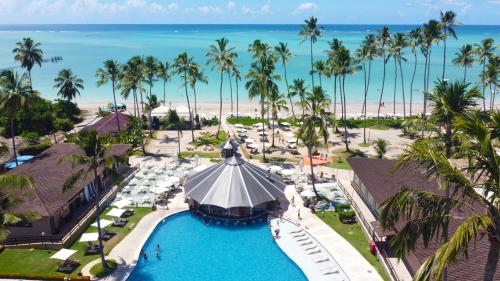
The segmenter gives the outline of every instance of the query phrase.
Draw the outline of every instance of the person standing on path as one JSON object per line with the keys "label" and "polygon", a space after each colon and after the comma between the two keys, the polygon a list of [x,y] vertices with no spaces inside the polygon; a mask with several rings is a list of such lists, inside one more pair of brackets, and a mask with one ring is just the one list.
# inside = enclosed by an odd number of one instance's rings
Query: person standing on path
{"label": "person standing on path", "polygon": [[299,221],[301,219],[300,212],[300,208],[298,208],[297,213]]}

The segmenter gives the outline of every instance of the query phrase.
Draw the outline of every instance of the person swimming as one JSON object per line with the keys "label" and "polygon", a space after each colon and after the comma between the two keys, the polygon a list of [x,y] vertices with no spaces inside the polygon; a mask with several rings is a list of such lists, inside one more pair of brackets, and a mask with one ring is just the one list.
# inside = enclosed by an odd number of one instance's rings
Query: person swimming
{"label": "person swimming", "polygon": [[156,252],[156,256],[159,260],[160,258],[160,253],[158,252]]}
{"label": "person swimming", "polygon": [[143,255],[144,260],[148,260],[148,256],[145,252]]}
{"label": "person swimming", "polygon": [[160,251],[161,250],[160,245],[161,244],[157,244],[156,247],[157,251]]}

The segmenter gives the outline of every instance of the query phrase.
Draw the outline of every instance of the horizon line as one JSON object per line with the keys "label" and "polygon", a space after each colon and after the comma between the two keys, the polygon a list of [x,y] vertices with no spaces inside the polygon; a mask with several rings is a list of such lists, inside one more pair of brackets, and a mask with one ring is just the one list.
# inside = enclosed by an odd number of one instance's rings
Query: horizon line
{"label": "horizon line", "polygon": [[[290,26],[303,25],[303,23],[0,23],[0,26],[13,26],[46,25],[145,25],[143,26],[152,25],[170,25],[174,26],[185,25],[187,26],[192,25],[226,25],[230,26],[241,25],[256,26],[273,25]],[[397,26],[406,26],[421,25],[425,23],[426,22],[422,23],[328,23],[320,24],[320,26],[347,25],[378,25],[382,26],[386,25]],[[460,26],[500,26],[500,22],[499,24],[463,24]]]}

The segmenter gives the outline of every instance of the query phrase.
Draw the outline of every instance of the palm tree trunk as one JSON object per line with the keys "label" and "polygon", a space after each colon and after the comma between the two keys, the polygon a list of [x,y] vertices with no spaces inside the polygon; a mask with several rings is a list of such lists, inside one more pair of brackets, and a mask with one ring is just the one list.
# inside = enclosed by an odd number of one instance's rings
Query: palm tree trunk
{"label": "palm tree trunk", "polygon": [[423,88],[423,118],[426,118],[426,114],[427,98],[426,96],[427,92],[426,86],[427,74],[427,69],[428,59],[427,52],[424,57],[425,57],[424,71],[424,75],[423,79],[424,83]]}
{"label": "palm tree trunk", "polygon": [[319,82],[320,82],[320,86],[322,89],[322,76],[320,72],[318,72]]}
{"label": "palm tree trunk", "polygon": [[236,116],[238,120],[239,118],[239,93],[238,82],[238,78],[235,78],[236,88]]}
{"label": "palm tree trunk", "polygon": [[[315,184],[315,180],[313,164],[312,151],[312,136],[313,124],[307,127],[309,127],[308,144],[308,153],[310,164],[311,178],[313,190],[315,194],[315,195],[318,199],[320,197],[318,192],[316,189]],[[315,117],[313,115],[312,119],[314,120]],[[313,121],[308,121],[311,122]]]}
{"label": "palm tree trunk", "polygon": [[311,37],[310,42],[310,57],[311,71],[312,87],[314,90],[314,70],[313,63],[314,65],[313,60],[313,42]]}
{"label": "palm tree trunk", "polygon": [[190,105],[189,97],[187,87],[187,72],[185,69],[184,80],[185,92],[188,108],[190,120],[190,124],[192,136],[192,140],[193,142],[195,141],[194,134],[194,129],[193,125],[194,121],[191,110]]}
{"label": "palm tree trunk", "polygon": [[14,117],[11,117],[10,120],[11,134],[13,150],[14,157],[16,165],[16,168],[18,165],[18,161],[16,149],[15,138],[14,121]]}
{"label": "palm tree trunk", "polygon": [[138,114],[140,115],[144,114],[144,108],[143,95],[141,90],[140,94],[141,112]]}
{"label": "palm tree trunk", "polygon": [[333,120],[335,128],[335,132],[338,132],[338,129],[336,119],[337,100],[337,75],[335,75],[334,78],[334,101]]}
{"label": "palm tree trunk", "polygon": [[[104,249],[102,239],[102,232],[100,222],[100,191],[101,187],[100,178],[97,173],[97,166],[94,166],[93,170],[94,172],[94,180],[96,181],[97,185],[96,196],[95,200],[96,216],[97,229],[98,235],[99,253],[101,261],[103,268],[109,268],[109,267],[105,259],[104,253]],[[95,163],[98,160],[94,159]]]}
{"label": "palm tree trunk", "polygon": [[363,143],[366,144],[366,114],[365,116],[366,108],[367,90],[367,78],[366,69],[366,65],[363,61],[362,69],[363,67],[364,85],[364,97],[363,106],[361,114],[363,114],[364,118],[363,135]]}
{"label": "palm tree trunk", "polygon": [[464,75],[463,82],[465,85],[466,80],[467,68],[468,67],[464,66]]}
{"label": "palm tree trunk", "polygon": [[394,58],[395,73],[394,80],[394,86],[393,103],[393,113],[395,116],[396,112],[396,101],[397,83],[397,75],[398,77],[397,70],[397,61],[395,57]]}
{"label": "palm tree trunk", "polygon": [[273,119],[272,134],[272,147],[275,147],[275,128],[274,124],[276,124],[276,120],[274,116],[274,113],[273,115]]}
{"label": "palm tree trunk", "polygon": [[232,85],[232,81],[229,69],[228,68],[227,73],[230,86],[230,91],[231,107],[231,112],[233,112],[233,96]]}
{"label": "palm tree trunk", "polygon": [[180,138],[180,129],[178,126],[177,130],[178,138],[177,144],[178,142],[178,155],[179,157],[181,153]]}
{"label": "palm tree trunk", "polygon": [[[142,152],[144,156],[146,154],[145,150],[144,141],[143,131],[142,120],[142,116],[139,115],[138,119],[139,123],[139,127],[140,137]],[[136,103],[138,102],[136,90],[134,88],[134,93],[133,93]],[[138,109],[138,104],[137,106],[137,111]]]}
{"label": "palm tree trunk", "polygon": [[217,133],[217,139],[219,139],[219,134],[221,126],[222,120],[222,103],[223,99],[222,95],[223,77],[223,71],[221,71],[220,84],[220,104],[219,119],[219,123]]}
{"label": "palm tree trunk", "polygon": [[[262,93],[261,96],[261,116],[262,126],[263,138],[264,136],[265,131],[264,116],[264,110],[265,112],[264,105],[264,93]],[[263,140],[262,144],[263,160],[264,164],[266,161],[265,147],[265,143]]]}
{"label": "palm tree trunk", "polygon": [[494,110],[493,109],[494,95],[494,91],[492,89],[492,85],[490,82],[489,86],[490,94],[490,111]]}
{"label": "palm tree trunk", "polygon": [[370,58],[368,68],[368,76],[367,80],[365,97],[364,104],[364,119],[365,123],[364,130],[364,142],[366,145],[366,132],[367,108],[367,97],[369,90],[370,83],[371,77],[371,71],[372,61]]}
{"label": "palm tree trunk", "polygon": [[346,109],[347,111],[346,105],[345,86],[345,75],[343,76],[342,85],[342,89],[344,100],[343,99],[344,105],[343,104],[344,110],[343,109],[344,114],[344,133],[345,141],[346,151],[350,151],[348,143],[349,140],[347,136],[348,136],[347,131],[347,121],[346,114],[347,116]]}
{"label": "palm tree trunk", "polygon": [[197,101],[196,88],[194,84],[193,87],[194,103],[195,117],[195,119],[198,114],[197,111]]}
{"label": "palm tree trunk", "polygon": [[400,75],[402,91],[403,105],[403,117],[406,118],[406,103],[404,87],[404,81],[402,67],[401,59],[399,56],[398,62],[399,60]]}
{"label": "palm tree trunk", "polygon": [[164,78],[163,83],[163,104],[165,107],[166,99],[166,81]]}
{"label": "palm tree trunk", "polygon": [[31,70],[32,69],[28,69],[28,74],[29,80],[30,90],[33,91],[32,83]]}
{"label": "palm tree trunk", "polygon": [[445,79],[445,75],[446,59],[446,29],[444,29],[444,33],[443,42],[444,43],[443,48],[444,46],[443,53],[443,63],[442,76],[441,80],[443,80]]}
{"label": "palm tree trunk", "polygon": [[492,106],[491,111],[493,111],[495,106],[495,97],[497,93],[497,87],[496,84],[493,88],[493,92],[492,93],[493,96],[492,101]]}
{"label": "palm tree trunk", "polygon": [[486,60],[484,60],[483,63],[483,67],[481,79],[482,85],[482,92],[483,106],[483,110],[486,111],[486,106],[485,89],[485,85],[484,81],[485,69]]}
{"label": "palm tree trunk", "polygon": [[488,255],[485,267],[483,279],[485,281],[491,281],[495,280],[495,275],[499,259],[500,249],[500,243],[495,236],[490,239],[490,245],[488,253]]}
{"label": "palm tree trunk", "polygon": [[428,67],[427,73],[427,77],[426,81],[427,85],[426,86],[426,91],[430,90],[429,89],[430,75],[431,58],[431,48],[429,48],[428,57],[428,63],[427,67]]}
{"label": "palm tree trunk", "polygon": [[444,137],[445,147],[445,152],[446,156],[448,159],[451,158],[451,154],[452,140],[451,141],[452,129],[451,121],[450,119],[448,123],[446,126],[446,132]]}
{"label": "palm tree trunk", "polygon": [[115,82],[113,79],[112,83],[112,87],[114,103],[115,112],[117,123],[117,129],[118,129],[117,133],[120,133],[120,125],[118,113],[117,106],[115,90]]}
{"label": "palm tree trunk", "polygon": [[287,93],[289,100],[292,112],[292,116],[295,117],[294,109],[292,100],[290,96],[289,84],[288,83],[287,76],[286,65],[284,59],[282,62],[284,70],[285,82],[287,90]]}
{"label": "palm tree trunk", "polygon": [[385,51],[384,46],[382,46],[383,52],[383,75],[382,86],[380,95],[379,100],[377,118],[377,124],[379,124],[381,107],[385,84],[386,72],[386,55]]}
{"label": "palm tree trunk", "polygon": [[415,77],[417,66],[417,54],[415,50],[414,57],[415,61],[414,66],[412,77],[411,83],[410,86],[410,109],[409,107],[410,113],[410,117],[412,114],[412,105],[413,89],[413,85]]}

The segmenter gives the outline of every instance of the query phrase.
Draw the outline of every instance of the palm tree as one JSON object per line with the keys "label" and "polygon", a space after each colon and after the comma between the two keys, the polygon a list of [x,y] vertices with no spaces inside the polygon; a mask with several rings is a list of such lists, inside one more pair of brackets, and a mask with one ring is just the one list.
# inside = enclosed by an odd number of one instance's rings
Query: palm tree
{"label": "palm tree", "polygon": [[422,29],[423,33],[423,37],[424,37],[422,45],[421,50],[425,57],[424,78],[424,102],[423,115],[425,118],[426,114],[427,104],[427,100],[426,96],[428,92],[429,80],[430,72],[431,58],[432,44],[439,42],[441,38],[441,31],[440,33],[441,28],[440,23],[435,20],[430,20],[428,23],[424,24]]}
{"label": "palm tree", "polygon": [[313,63],[314,65],[313,52],[313,44],[317,42],[317,38],[322,36],[323,34],[323,28],[317,26],[317,18],[312,16],[304,21],[305,23],[302,29],[299,33],[299,34],[302,38],[301,44],[307,40],[311,41],[310,42],[310,67],[312,83],[312,87],[314,88],[314,70]]}
{"label": "palm tree", "polygon": [[385,85],[386,69],[386,65],[388,60],[386,57],[387,53],[386,52],[386,47],[389,43],[391,40],[391,36],[390,29],[386,26],[384,26],[379,32],[377,38],[380,45],[380,50],[382,54],[383,62],[383,71],[382,86],[380,95],[379,100],[377,116],[377,124],[379,123],[380,117],[380,111],[382,103],[383,96]]}
{"label": "palm tree", "polygon": [[7,227],[8,224],[14,224],[24,220],[30,221],[39,218],[39,214],[27,212],[21,213],[12,213],[10,212],[18,206],[31,192],[36,187],[32,179],[23,175],[5,174],[0,176],[0,198],[3,198],[0,202],[0,243],[10,235],[10,231]]}
{"label": "palm tree", "polygon": [[11,70],[5,70],[0,73],[0,92],[3,96],[0,105],[0,112],[4,113],[9,118],[10,128],[10,133],[12,140],[14,159],[17,167],[18,163],[15,140],[15,123],[16,113],[23,107],[27,105],[27,98],[32,92],[31,88],[29,85],[29,76],[25,73],[20,76]]}
{"label": "palm tree", "polygon": [[[338,59],[338,53],[341,47],[343,47],[342,41],[335,38],[329,43],[329,49],[326,51],[328,59],[327,61],[330,66],[328,73],[330,77],[333,76],[334,78],[334,88],[333,92],[334,102],[333,122],[336,130],[338,130],[337,125],[336,119],[337,99],[337,81],[339,77],[339,69],[340,67]],[[340,80],[339,85],[340,87]],[[342,109],[343,111],[343,106]]]}
{"label": "palm tree", "polygon": [[[401,219],[406,220],[406,225],[390,242],[397,256],[401,258],[414,249],[417,242],[423,240],[425,246],[437,239],[445,241],[443,245],[427,258],[415,275],[413,280],[439,280],[446,279],[447,268],[456,263],[459,258],[466,257],[469,249],[475,241],[486,235],[490,246],[483,274],[483,280],[490,281],[494,280],[500,251],[500,224],[497,217],[500,212],[498,189],[500,185],[500,157],[495,151],[494,143],[499,137],[495,129],[499,127],[500,113],[485,114],[479,111],[471,111],[454,119],[455,126],[462,136],[462,151],[469,163],[464,170],[458,169],[449,161],[443,148],[433,139],[425,139],[411,144],[405,151],[396,165],[395,170],[409,165],[418,169],[423,169],[427,179],[435,179],[441,189],[445,189],[454,196],[446,196],[431,192],[405,188],[386,200],[381,207],[381,223],[385,229],[392,228]],[[449,238],[447,230],[455,209],[470,209],[470,215],[460,218],[456,231]],[[485,206],[473,209],[469,206]]]}
{"label": "palm tree", "polygon": [[452,38],[457,39],[456,34],[453,28],[455,26],[460,25],[460,23],[456,21],[456,14],[452,11],[447,11],[443,13],[441,10],[440,14],[441,26],[443,34],[442,37],[443,42],[444,46],[443,51],[443,66],[442,75],[441,79],[444,80],[445,79],[446,57],[446,41],[449,34]]}
{"label": "palm tree", "polygon": [[152,56],[147,56],[144,61],[144,74],[145,82],[149,87],[149,98],[152,94],[152,89],[156,80],[156,75],[158,71],[157,66],[158,66],[158,62],[156,58]]}
{"label": "palm tree", "polygon": [[236,64],[237,53],[233,52],[228,52],[227,55],[227,63],[226,72],[227,74],[230,87],[230,92],[231,108],[231,112],[235,112],[233,110],[233,91],[232,84],[231,71],[232,69]]}
{"label": "palm tree", "polygon": [[495,97],[497,90],[498,85],[499,83],[498,79],[498,75],[500,71],[500,57],[498,57],[494,55],[493,55],[488,59],[488,64],[484,73],[482,73],[481,78],[484,82],[485,87],[489,85],[490,95],[490,99],[489,110],[492,111],[494,107]]}
{"label": "palm tree", "polygon": [[157,71],[156,76],[159,78],[163,80],[163,105],[165,105],[166,99],[166,83],[170,82],[171,78],[171,74],[170,70],[171,66],[169,62],[164,62],[166,63],[159,62],[157,66]]}
{"label": "palm tree", "polygon": [[496,48],[495,43],[493,38],[487,38],[483,40],[482,39],[481,44],[476,44],[476,49],[475,51],[478,55],[478,62],[482,64],[481,81],[482,85],[483,105],[483,110],[486,110],[485,91],[486,86],[483,78],[485,77],[484,73],[486,72],[486,63],[495,51]]}
{"label": "palm tree", "polygon": [[95,209],[98,234],[99,252],[102,264],[104,268],[109,268],[104,256],[104,249],[101,234],[100,216],[101,210],[99,193],[102,188],[102,181],[101,177],[98,173],[98,169],[104,167],[104,172],[117,182],[121,180],[120,176],[116,171],[117,164],[124,164],[128,162],[123,156],[113,156],[107,155],[110,147],[110,140],[99,136],[95,130],[84,130],[76,135],[74,142],[84,153],[80,154],[71,155],[65,158],[61,158],[60,161],[70,161],[74,169],[84,164],[86,167],[79,169],[68,178],[63,185],[63,192],[70,190],[76,182],[82,179],[86,179],[89,175],[93,175],[93,181],[97,187],[97,196],[95,196]]}
{"label": "palm tree", "polygon": [[354,64],[354,59],[351,57],[349,49],[345,47],[341,47],[338,52],[338,56],[339,72],[342,82],[340,85],[341,96],[343,104],[343,109],[344,131],[345,143],[346,151],[349,151],[347,125],[347,114],[345,86],[345,80],[346,76],[355,72],[356,68]]}
{"label": "palm tree", "polygon": [[185,94],[187,102],[190,118],[192,138],[193,143],[195,141],[194,134],[194,120],[192,115],[191,110],[188,92],[187,87],[188,89],[188,80],[190,79],[190,75],[194,66],[193,58],[188,56],[187,52],[182,52],[184,53],[179,54],[175,60],[173,65],[177,74],[181,76],[181,78],[184,82]]}
{"label": "palm tree", "polygon": [[382,159],[389,149],[389,143],[387,140],[380,138],[379,138],[375,140],[374,144],[374,148],[377,154],[377,158],[380,159]]}
{"label": "palm tree", "polygon": [[216,44],[210,46],[210,50],[205,54],[209,58],[206,64],[212,64],[211,71],[217,69],[220,74],[220,103],[219,120],[219,124],[217,132],[217,138],[219,138],[219,134],[222,121],[222,106],[223,96],[222,92],[223,82],[223,78],[224,72],[230,63],[231,58],[230,55],[233,52],[234,48],[228,48],[228,43],[230,42],[224,37],[216,40]]}
{"label": "palm tree", "polygon": [[410,104],[409,111],[411,117],[412,115],[413,93],[413,86],[417,68],[418,62],[417,53],[417,49],[422,43],[423,39],[421,29],[419,26],[408,33],[407,38],[408,36],[408,43],[411,48],[412,52],[414,56],[414,65],[411,83],[410,86]]}
{"label": "palm tree", "polygon": [[236,118],[239,119],[239,86],[238,82],[241,81],[241,73],[237,65],[233,65],[232,70],[232,77],[233,75],[235,79],[236,89]]}
{"label": "palm tree", "polygon": [[469,89],[469,85],[458,81],[451,83],[442,81],[438,81],[433,92],[429,93],[427,97],[432,106],[431,117],[431,122],[439,127],[444,128],[443,139],[446,150],[446,157],[450,158],[452,154],[452,146],[453,140],[452,135],[454,132],[453,121],[456,117],[465,113],[469,109],[477,105],[476,103],[476,99],[482,97],[477,87],[473,87]]}
{"label": "palm tree", "polygon": [[15,55],[15,60],[21,63],[22,68],[26,68],[28,73],[29,81],[29,88],[33,90],[32,85],[31,70],[36,63],[40,68],[43,61],[43,52],[41,48],[41,43],[35,42],[29,37],[24,39],[20,42],[16,43],[17,47],[12,50]]}
{"label": "palm tree", "polygon": [[[292,83],[292,86],[290,86],[290,90],[291,90],[290,94],[292,97],[297,96],[299,97],[301,103],[302,102],[303,102],[305,98],[306,93],[305,82],[303,79],[294,79]],[[303,119],[304,112],[304,108],[303,107],[301,119]]]}
{"label": "palm tree", "polygon": [[398,48],[394,39],[394,38],[390,41],[390,46],[388,50],[389,53],[387,58],[388,60],[392,58],[394,62],[394,71],[395,69],[394,76],[394,83],[393,102],[393,114],[396,114],[396,100],[397,86],[398,70],[397,66]]}
{"label": "palm tree", "polygon": [[321,60],[317,60],[319,61],[314,62],[314,72],[318,74],[319,81],[320,83],[320,87],[322,87],[322,75],[326,74],[327,68],[325,61]]}
{"label": "palm tree", "polygon": [[[99,68],[96,72],[96,77],[98,78],[97,85],[99,87],[110,82],[111,80],[112,87],[113,97],[115,109],[117,104],[115,90],[118,80],[120,72],[121,67],[118,62],[110,59],[104,62],[104,68]],[[117,132],[121,132],[120,128],[119,117],[116,113],[117,127]]]}
{"label": "palm tree", "polygon": [[196,87],[196,83],[199,82],[206,84],[208,84],[208,79],[204,74],[202,70],[200,70],[200,65],[194,62],[193,66],[190,71],[189,75],[190,81],[190,85],[193,91],[194,99],[194,107],[196,119],[198,117],[197,108],[197,100]]}
{"label": "palm tree", "polygon": [[308,148],[308,154],[310,163],[312,184],[313,190],[318,199],[320,196],[316,189],[315,184],[314,168],[312,156],[313,152],[313,140],[316,138],[312,135],[316,135],[317,129],[319,136],[321,136],[325,144],[328,140],[328,132],[326,129],[326,119],[322,118],[323,112],[327,111],[330,105],[330,100],[325,95],[321,87],[315,87],[311,93],[307,93],[302,105],[306,109],[306,113],[302,119],[303,125],[301,133],[304,143]]}
{"label": "palm tree", "polygon": [[54,88],[58,89],[57,95],[71,102],[72,99],[76,98],[77,95],[80,95],[80,90],[84,90],[84,84],[83,86],[84,81],[75,74],[74,75],[71,69],[64,69],[59,72],[57,77],[54,80]]}
{"label": "palm tree", "polygon": [[292,96],[290,94],[290,88],[288,82],[287,75],[286,64],[293,55],[292,54],[288,48],[288,44],[283,42],[279,42],[277,46],[274,47],[275,51],[277,54],[281,59],[282,64],[284,72],[285,83],[287,90],[287,99],[288,97],[290,103],[290,107],[292,111],[292,116],[296,117],[295,116],[294,109],[292,100]]}
{"label": "palm tree", "polygon": [[407,36],[403,33],[399,32],[395,34],[394,39],[394,43],[396,47],[396,51],[397,59],[400,71],[401,86],[402,90],[403,104],[403,115],[405,119],[406,117],[406,103],[404,87],[404,82],[402,66],[402,61],[406,61],[406,60],[405,56],[404,58],[402,50],[408,46]]}
{"label": "palm tree", "polygon": [[464,68],[464,72],[463,83],[466,83],[466,79],[467,69],[468,68],[472,67],[475,61],[474,56],[475,56],[475,52],[472,45],[470,44],[465,44],[455,53],[455,57],[452,61],[455,66],[459,66]]}
{"label": "palm tree", "polygon": [[121,93],[123,98],[127,99],[131,92],[133,94],[134,114],[138,121],[133,124],[137,126],[136,130],[140,132],[141,145],[143,154],[146,154],[145,150],[143,136],[142,117],[139,112],[138,98],[137,93],[141,93],[145,91],[143,87],[143,59],[139,56],[135,56],[129,59],[125,65],[123,65],[122,70],[119,75],[120,81],[119,85],[122,90]]}
{"label": "palm tree", "polygon": [[[283,110],[288,111],[287,102],[284,94],[280,94],[277,87],[272,89],[274,90],[273,91],[269,93],[268,102],[268,106],[272,116],[273,124],[276,124],[278,120],[278,113]],[[272,126],[272,147],[275,147],[275,126]]]}
{"label": "palm tree", "polygon": [[180,118],[177,113],[176,110],[169,109],[168,114],[166,119],[167,123],[166,126],[170,128],[170,127],[174,127],[176,129],[178,136],[177,142],[178,144],[178,152],[179,156],[181,152],[180,139],[180,138],[182,134],[182,130]]}

